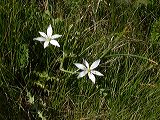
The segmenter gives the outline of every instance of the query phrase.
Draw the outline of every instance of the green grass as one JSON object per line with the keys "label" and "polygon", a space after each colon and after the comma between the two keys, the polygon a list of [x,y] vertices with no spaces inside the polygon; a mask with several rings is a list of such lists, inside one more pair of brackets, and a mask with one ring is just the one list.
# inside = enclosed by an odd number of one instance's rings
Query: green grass
{"label": "green grass", "polygon": [[[160,118],[160,54],[160,10],[158,1],[148,0],[143,1],[139,0],[125,2],[125,0],[118,2],[115,0],[111,1],[103,0],[54,0],[54,2],[51,0],[1,0],[0,3],[0,80],[0,120],[35,120],[39,119],[46,120],[62,119],[73,120],[156,120]],[[96,76],[96,84],[94,84],[86,76],[78,80],[75,72],[77,69],[74,63],[82,63],[83,58],[91,63],[100,58],[101,62],[97,70],[104,74],[104,78]],[[45,50],[41,43],[32,39],[41,35],[37,32],[41,31],[45,32],[50,23],[53,28],[53,34],[59,34],[64,35],[58,41],[62,47],[49,46]]]}

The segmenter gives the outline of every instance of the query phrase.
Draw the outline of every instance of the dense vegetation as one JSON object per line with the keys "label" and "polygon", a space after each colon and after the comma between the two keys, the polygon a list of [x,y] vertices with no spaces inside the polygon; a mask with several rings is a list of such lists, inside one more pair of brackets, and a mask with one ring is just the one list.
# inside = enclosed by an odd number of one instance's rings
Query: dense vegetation
{"label": "dense vegetation", "polygon": [[[66,119],[70,120],[74,119],[89,120],[158,120],[160,117],[160,31],[160,2],[157,0],[0,0],[0,90],[0,120],[43,120]],[[97,70],[104,74],[103,78],[96,76],[96,83],[94,84],[89,80],[87,76],[79,79],[77,79],[76,67],[73,63],[82,63],[82,59],[86,59],[90,64],[96,60],[101,58],[101,62]],[[53,26],[53,34],[61,34],[62,36],[58,41],[61,47],[50,46],[45,49],[41,43],[32,39],[39,36],[39,31],[45,31],[50,24]]]}

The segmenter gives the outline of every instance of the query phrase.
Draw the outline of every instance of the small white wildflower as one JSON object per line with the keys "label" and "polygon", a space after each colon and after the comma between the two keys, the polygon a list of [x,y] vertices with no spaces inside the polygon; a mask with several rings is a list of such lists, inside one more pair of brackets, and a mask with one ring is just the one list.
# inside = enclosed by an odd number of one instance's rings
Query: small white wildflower
{"label": "small white wildflower", "polygon": [[35,39],[33,40],[44,41],[44,48],[46,48],[49,44],[50,43],[53,45],[60,47],[59,43],[54,39],[61,37],[62,35],[57,34],[53,35],[52,34],[52,28],[50,24],[47,30],[47,34],[46,34],[43,32],[39,32],[42,37],[33,38]]}
{"label": "small white wildflower", "polygon": [[105,76],[103,74],[95,70],[94,70],[97,66],[98,68],[99,62],[100,64],[100,59],[99,59],[92,63],[91,67],[90,65],[90,68],[88,63],[85,59],[83,62],[85,64],[75,63],[74,63],[76,67],[77,67],[82,70],[84,70],[80,72],[77,78],[79,78],[83,77],[88,73],[89,80],[90,78],[91,80],[95,85],[95,78],[94,74],[100,76]]}

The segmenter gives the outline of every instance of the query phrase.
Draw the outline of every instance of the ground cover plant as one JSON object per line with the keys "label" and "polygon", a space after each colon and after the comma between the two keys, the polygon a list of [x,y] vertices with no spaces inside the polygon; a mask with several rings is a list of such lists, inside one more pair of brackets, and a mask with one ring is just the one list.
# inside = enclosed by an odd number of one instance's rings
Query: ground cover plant
{"label": "ground cover plant", "polygon": [[1,0],[0,3],[0,90],[0,120],[57,120],[61,119],[72,120],[158,120],[160,116],[160,41],[160,2],[157,0]]}

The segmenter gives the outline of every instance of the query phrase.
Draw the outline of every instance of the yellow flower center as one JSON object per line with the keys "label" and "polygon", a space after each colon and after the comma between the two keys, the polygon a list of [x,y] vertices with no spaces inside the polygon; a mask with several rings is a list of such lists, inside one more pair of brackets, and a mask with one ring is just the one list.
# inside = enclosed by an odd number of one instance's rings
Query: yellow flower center
{"label": "yellow flower center", "polygon": [[89,67],[88,72],[89,74],[91,71]]}
{"label": "yellow flower center", "polygon": [[50,42],[51,40],[51,38],[49,37],[45,40]]}

